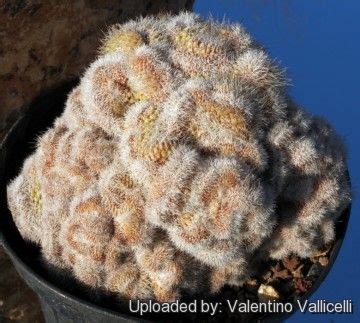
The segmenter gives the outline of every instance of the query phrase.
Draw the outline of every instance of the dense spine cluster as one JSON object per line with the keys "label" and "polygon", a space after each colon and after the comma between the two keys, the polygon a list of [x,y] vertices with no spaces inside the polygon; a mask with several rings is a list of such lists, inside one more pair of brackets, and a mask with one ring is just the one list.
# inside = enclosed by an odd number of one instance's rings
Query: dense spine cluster
{"label": "dense spine cluster", "polygon": [[281,259],[291,254],[308,257],[334,239],[334,228],[337,218],[350,202],[350,190],[346,173],[345,151],[341,142],[326,121],[311,116],[293,104],[285,95],[282,73],[241,27],[202,20],[194,14],[184,13],[177,16],[148,17],[112,27],[105,39],[98,58],[88,69],[78,85],[69,95],[63,115],[39,138],[36,152],[27,159],[20,174],[8,185],[8,202],[16,224],[24,238],[39,244],[47,261],[57,266],[72,270],[78,279],[91,287],[105,289],[125,297],[171,301],[181,297],[183,292],[193,294],[205,289],[215,293],[225,285],[239,285],[256,271],[253,260]]}

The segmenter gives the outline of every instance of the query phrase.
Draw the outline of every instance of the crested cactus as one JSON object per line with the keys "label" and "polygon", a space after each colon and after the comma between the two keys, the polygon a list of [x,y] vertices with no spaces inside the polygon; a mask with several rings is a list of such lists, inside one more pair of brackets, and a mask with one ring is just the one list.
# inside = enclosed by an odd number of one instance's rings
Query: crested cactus
{"label": "crested cactus", "polygon": [[48,262],[71,270],[80,281],[94,288],[102,288],[128,298],[153,299],[160,301],[171,301],[181,297],[183,292],[193,294],[204,289],[216,293],[225,285],[239,285],[256,271],[251,260],[255,256],[262,260],[281,259],[291,254],[306,258],[334,239],[334,224],[350,200],[350,188],[347,180],[345,152],[341,141],[326,122],[303,111],[287,98],[284,90],[285,82],[280,69],[273,64],[266,54],[239,25],[229,25],[203,20],[194,14],[184,13],[177,16],[148,17],[112,27],[104,41],[98,57],[85,73],[79,84],[69,95],[63,115],[39,138],[36,152],[26,160],[20,175],[8,185],[8,202],[16,224],[24,238],[39,244]]}

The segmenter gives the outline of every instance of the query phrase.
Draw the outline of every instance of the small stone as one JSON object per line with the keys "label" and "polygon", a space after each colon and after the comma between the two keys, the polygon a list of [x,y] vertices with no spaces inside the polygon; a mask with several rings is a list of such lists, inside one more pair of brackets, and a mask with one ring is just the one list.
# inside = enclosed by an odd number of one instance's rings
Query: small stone
{"label": "small stone", "polygon": [[296,294],[300,295],[305,293],[306,292],[311,288],[313,284],[311,280],[308,278],[298,278],[300,279],[295,279],[294,284],[294,286],[296,290]]}
{"label": "small stone", "polygon": [[267,271],[266,273],[262,275],[262,279],[266,281],[268,281],[272,276],[272,272],[271,271]]}
{"label": "small stone", "polygon": [[292,272],[293,277],[296,278],[302,278],[303,276],[303,272],[302,272],[304,265],[300,265],[297,269]]}
{"label": "small stone", "polygon": [[9,314],[9,319],[12,320],[20,320],[24,318],[24,311],[22,309],[18,308],[15,308],[11,310]]}
{"label": "small stone", "polygon": [[321,273],[323,269],[323,267],[319,262],[315,262],[310,268],[306,276],[309,277],[313,277],[318,278]]}
{"label": "small stone", "polygon": [[290,256],[282,260],[284,267],[290,271],[291,272],[295,271],[300,265],[300,261],[298,257],[294,256]]}
{"label": "small stone", "polygon": [[282,268],[279,263],[274,267],[271,267],[271,270],[273,273],[272,279],[274,280],[277,279],[286,279],[291,277],[288,270],[286,269],[282,269]]}
{"label": "small stone", "polygon": [[249,279],[246,283],[247,285],[254,286],[258,285],[258,283],[257,279]]}
{"label": "small stone", "polygon": [[323,256],[321,257],[320,257],[318,261],[321,265],[325,267],[326,266],[328,265],[329,261],[328,257]]}
{"label": "small stone", "polygon": [[280,296],[273,286],[269,285],[261,284],[258,290],[258,296],[260,301],[277,300],[281,297]]}

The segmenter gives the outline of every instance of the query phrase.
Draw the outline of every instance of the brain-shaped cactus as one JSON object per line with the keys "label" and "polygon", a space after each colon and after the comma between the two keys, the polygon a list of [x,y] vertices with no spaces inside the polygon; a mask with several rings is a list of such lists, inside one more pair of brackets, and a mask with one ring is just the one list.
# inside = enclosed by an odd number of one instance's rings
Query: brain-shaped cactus
{"label": "brain-shaped cactus", "polygon": [[229,25],[203,20],[193,14],[185,13],[176,16],[148,17],[113,27],[105,39],[98,58],[86,71],[79,84],[69,95],[63,115],[39,138],[36,152],[25,161],[22,173],[8,185],[8,200],[15,222],[24,238],[40,244],[44,257],[49,263],[72,270],[77,279],[90,286],[114,292],[123,297],[169,301],[179,298],[184,293],[193,294],[203,290],[215,293],[225,285],[239,285],[257,270],[253,260],[281,259],[291,254],[308,257],[334,239],[334,228],[337,218],[350,202],[350,191],[346,173],[345,154],[342,143],[327,123],[304,112],[286,97],[282,72],[273,64],[266,54],[239,25]]}

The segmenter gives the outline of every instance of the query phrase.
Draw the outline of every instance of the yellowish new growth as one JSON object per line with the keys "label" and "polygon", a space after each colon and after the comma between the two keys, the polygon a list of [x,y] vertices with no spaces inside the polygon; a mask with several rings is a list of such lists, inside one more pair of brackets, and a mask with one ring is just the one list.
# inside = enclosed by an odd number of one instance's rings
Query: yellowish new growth
{"label": "yellowish new growth", "polygon": [[106,38],[101,49],[101,54],[105,55],[106,54],[111,53],[115,51],[119,48],[124,48],[129,55],[133,51],[138,47],[144,43],[142,38],[140,34],[136,31],[130,30],[119,31],[114,28],[109,34]]}
{"label": "yellowish new growth", "polygon": [[35,177],[33,184],[30,188],[29,195],[35,209],[36,213],[41,213],[42,207],[42,203],[41,186],[40,181],[36,178]]}

